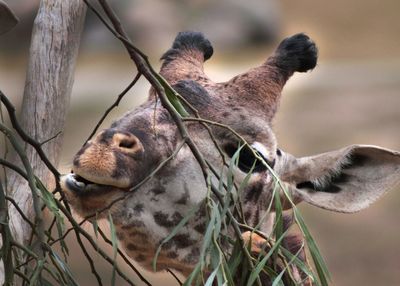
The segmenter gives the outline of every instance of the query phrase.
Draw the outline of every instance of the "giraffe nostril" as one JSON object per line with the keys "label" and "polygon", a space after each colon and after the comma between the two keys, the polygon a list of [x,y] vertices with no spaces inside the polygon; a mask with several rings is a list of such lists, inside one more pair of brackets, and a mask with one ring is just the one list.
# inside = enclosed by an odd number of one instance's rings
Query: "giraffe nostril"
{"label": "giraffe nostril", "polygon": [[131,153],[135,153],[140,150],[141,144],[139,140],[135,136],[131,134],[121,133],[115,133],[113,137],[113,145],[121,150],[121,151]]}
{"label": "giraffe nostril", "polygon": [[124,139],[126,140],[122,140],[119,144],[120,149],[121,148],[131,149],[136,146],[136,141],[134,140],[130,140]]}

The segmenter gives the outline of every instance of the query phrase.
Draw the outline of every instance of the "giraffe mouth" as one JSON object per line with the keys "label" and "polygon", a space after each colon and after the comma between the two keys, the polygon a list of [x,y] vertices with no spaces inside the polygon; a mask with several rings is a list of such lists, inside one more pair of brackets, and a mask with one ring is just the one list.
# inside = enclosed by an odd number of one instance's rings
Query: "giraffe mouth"
{"label": "giraffe mouth", "polygon": [[78,194],[86,194],[90,192],[97,191],[97,190],[126,189],[126,187],[121,186],[117,184],[110,184],[104,183],[99,180],[94,181],[75,173],[71,173],[67,175],[66,175],[64,179],[66,185],[68,189]]}

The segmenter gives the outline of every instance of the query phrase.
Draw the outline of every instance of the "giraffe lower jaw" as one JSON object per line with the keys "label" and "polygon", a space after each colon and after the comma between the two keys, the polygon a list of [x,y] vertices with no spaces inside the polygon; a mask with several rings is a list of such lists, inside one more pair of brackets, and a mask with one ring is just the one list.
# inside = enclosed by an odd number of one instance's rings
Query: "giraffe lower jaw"
{"label": "giraffe lower jaw", "polygon": [[70,190],[79,195],[81,195],[94,192],[111,190],[119,189],[123,190],[126,188],[122,188],[119,186],[108,184],[103,184],[99,183],[89,180],[78,174],[74,173],[70,173],[70,174],[64,176],[63,179],[65,183],[65,186]]}

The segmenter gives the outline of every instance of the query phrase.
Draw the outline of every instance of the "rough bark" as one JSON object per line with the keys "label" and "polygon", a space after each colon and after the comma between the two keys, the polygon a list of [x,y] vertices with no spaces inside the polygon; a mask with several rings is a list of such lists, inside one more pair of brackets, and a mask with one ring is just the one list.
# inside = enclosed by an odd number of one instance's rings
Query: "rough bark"
{"label": "rough bark", "polygon": [[[25,131],[39,142],[43,142],[63,131],[73,83],[75,66],[86,10],[85,4],[79,0],[42,0],[34,24],[31,43],[29,65],[28,65],[20,118],[21,125]],[[35,215],[32,205],[32,194],[26,181],[15,173],[10,171],[7,176],[8,180],[7,188],[8,194],[14,198],[25,213],[27,217],[34,221]],[[22,218],[14,207],[10,206],[10,225],[13,237],[22,244],[26,244],[31,237],[31,228]],[[51,190],[55,184],[54,178],[32,147],[26,145],[25,150],[35,173]],[[59,162],[63,138],[61,134],[41,147],[55,167]],[[0,271],[0,283],[2,280],[2,271]]]}

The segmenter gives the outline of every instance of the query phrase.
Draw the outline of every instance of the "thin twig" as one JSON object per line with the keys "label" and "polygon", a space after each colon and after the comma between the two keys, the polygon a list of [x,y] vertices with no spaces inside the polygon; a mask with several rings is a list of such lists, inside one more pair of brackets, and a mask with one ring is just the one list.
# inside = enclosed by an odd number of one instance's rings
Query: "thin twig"
{"label": "thin twig", "polygon": [[38,260],[41,258],[38,255],[29,248],[27,246],[23,245],[18,242],[12,239],[11,244],[14,246],[20,249],[36,260]]}
{"label": "thin twig", "polygon": [[15,165],[1,158],[0,159],[0,165],[2,165],[16,172],[20,175],[25,179],[28,180],[28,177],[26,173],[22,169]]}
{"label": "thin twig", "polygon": [[[198,120],[197,123],[205,127],[213,143],[220,155],[222,162],[225,167],[229,168],[229,166],[225,159],[225,155],[216,139],[214,134],[209,125],[211,123],[217,123],[209,120],[203,121],[197,109],[189,102],[185,98],[179,94],[177,94],[177,97],[191,110]],[[217,180],[221,180],[218,174],[212,165],[206,160],[208,166]],[[245,218],[241,204],[237,204],[239,205],[235,205],[235,208],[240,208],[236,212],[242,217],[240,218],[244,221]],[[231,128],[224,125],[224,127],[237,134],[243,140],[245,144],[247,143],[243,137],[242,137]],[[192,121],[190,117],[185,117],[181,120],[186,121]],[[233,182],[234,187],[239,190],[237,183]],[[223,185],[226,190],[228,190],[224,181]]]}
{"label": "thin twig", "polygon": [[11,203],[16,209],[23,219],[25,221],[29,224],[32,230],[32,231],[36,233],[35,227],[36,229],[36,227],[24,213],[17,203],[13,198],[9,196],[5,196],[5,199]]}
{"label": "thin twig", "polygon": [[26,142],[30,144],[36,151],[41,159],[47,167],[53,174],[57,184],[57,181],[59,185],[59,178],[60,174],[54,166],[48,159],[41,147],[41,144],[28,135],[21,127],[16,117],[15,107],[11,103],[1,90],[0,93],[0,99],[6,108],[9,114],[11,123],[13,127],[17,132],[20,137]]}
{"label": "thin twig", "polygon": [[[52,219],[52,223],[51,221],[49,228],[48,226],[47,231],[50,235],[52,232],[52,230],[57,221],[57,217],[55,215]],[[49,242],[54,240],[53,238],[49,237],[47,241],[48,244]]]}
{"label": "thin twig", "polygon": [[137,82],[140,78],[141,74],[139,73],[137,73],[135,77],[132,81],[118,96],[115,102],[109,107],[107,109],[102,116],[89,136],[85,142],[85,144],[92,138],[109,113],[116,107],[117,107],[124,96]]}
{"label": "thin twig", "polygon": [[[82,228],[79,225],[72,216],[70,212],[68,212],[64,206],[57,200],[56,201],[57,205],[61,211],[62,211],[69,221],[77,231],[84,236],[93,248],[94,249],[99,253],[102,258],[109,263],[109,264],[114,265],[113,259],[106,254],[102,249],[98,247],[96,243],[93,239],[89,233],[88,233]],[[115,265],[115,269],[118,274],[122,278],[130,285],[135,285],[120,269],[117,265]],[[146,285],[151,286],[151,284],[146,280],[141,278],[141,279]]]}
{"label": "thin twig", "polygon": [[41,146],[47,143],[52,140],[53,140],[59,136],[61,133],[62,135],[62,131],[57,132],[54,136],[53,136],[47,139],[40,143],[39,142],[40,146]]}
{"label": "thin twig", "polygon": [[12,241],[11,231],[9,225],[9,219],[8,208],[5,197],[6,197],[5,192],[3,188],[1,178],[0,181],[0,232],[2,240],[1,255],[1,260],[3,261],[4,269],[3,268],[4,274],[4,281],[5,285],[12,285],[14,280],[13,276],[14,272],[13,273],[14,263],[12,253],[11,241]]}
{"label": "thin twig", "polygon": [[41,202],[38,188],[37,188],[35,180],[35,176],[33,170],[25,153],[22,147],[18,142],[14,133],[9,129],[0,123],[0,131],[4,133],[7,137],[15,150],[19,156],[26,171],[27,172],[29,188],[31,189],[33,206],[35,213],[35,223],[37,231],[37,239],[38,237],[37,247],[36,251],[40,259],[44,259],[44,252],[42,248],[42,244],[44,243],[44,223],[42,214],[41,209]]}
{"label": "thin twig", "polygon": [[[213,143],[220,155],[223,165],[229,167],[225,159],[225,155],[217,141],[210,127],[205,122],[201,122],[200,120],[200,124],[204,127],[205,127]],[[201,119],[201,118],[197,109],[193,107],[193,105],[188,102],[184,97],[179,94],[177,94],[177,97],[193,112],[196,117],[197,118]]]}
{"label": "thin twig", "polygon": [[97,281],[99,286],[103,286],[101,278],[98,273],[94,265],[93,259],[91,257],[87,251],[85,246],[84,246],[80,236],[80,232],[76,229],[74,228],[77,240],[90,266],[91,270]]}
{"label": "thin twig", "polygon": [[[124,261],[141,279],[145,279],[138,269],[133,265],[122,251],[118,248],[117,251],[118,253]],[[112,241],[108,239],[108,238],[99,226],[98,231],[99,233],[103,239],[106,243],[112,246]]]}
{"label": "thin twig", "polygon": [[[4,134],[2,139],[4,140],[4,148],[3,159],[5,160],[7,159],[8,151],[8,144],[7,139],[5,135]],[[8,187],[8,180],[6,170],[4,166],[3,165],[4,181],[5,179],[4,187],[7,191]],[[3,113],[3,108],[1,103],[0,105],[0,118],[2,123],[5,124],[5,121]]]}
{"label": "thin twig", "polygon": [[19,270],[15,268],[13,269],[15,270],[13,270],[15,274],[22,278],[27,284],[28,282],[29,284],[30,280],[24,273]]}

